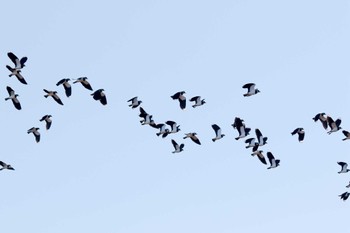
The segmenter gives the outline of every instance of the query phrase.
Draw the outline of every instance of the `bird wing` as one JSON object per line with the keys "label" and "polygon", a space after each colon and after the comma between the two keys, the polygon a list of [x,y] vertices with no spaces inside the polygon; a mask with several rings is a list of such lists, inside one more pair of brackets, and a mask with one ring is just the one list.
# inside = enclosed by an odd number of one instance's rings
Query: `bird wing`
{"label": "bird wing", "polygon": [[175,140],[172,139],[171,141],[175,149],[176,151],[178,147],[178,145]]}
{"label": "bird wing", "polygon": [[348,165],[347,163],[343,162],[336,162],[343,168],[341,169],[346,169]]}
{"label": "bird wing", "polygon": [[271,152],[267,152],[267,156],[269,160],[270,165],[272,166],[276,164],[275,159],[272,153]]}
{"label": "bird wing", "polygon": [[130,99],[126,102],[131,102],[129,101],[133,102],[137,100],[137,97],[134,97]]}
{"label": "bird wing", "polygon": [[21,105],[17,98],[13,98],[12,100],[13,104],[17,110],[21,110]]}
{"label": "bird wing", "polygon": [[5,167],[7,164],[2,161],[0,161],[0,165],[3,167]]}
{"label": "bird wing", "polygon": [[89,82],[85,80],[84,79],[81,83],[85,88],[92,91],[93,90]]}
{"label": "bird wing", "polygon": [[46,121],[46,129],[49,130],[51,126],[52,122],[53,121]]}
{"label": "bird wing", "polygon": [[15,65],[16,68],[20,68],[20,62],[17,56],[15,55],[11,52],[10,52],[7,54],[8,56]]}
{"label": "bird wing", "polygon": [[336,126],[339,127],[341,123],[341,119],[337,119],[335,122]]}
{"label": "bird wing", "polygon": [[107,99],[105,94],[103,93],[101,93],[101,96],[100,101],[102,105],[106,105],[107,103]]}
{"label": "bird wing", "polygon": [[64,83],[65,81],[65,79],[61,79],[60,81],[56,83],[56,86],[58,86]]}
{"label": "bird wing", "polygon": [[293,135],[294,135],[298,132],[300,128],[296,128],[293,132],[290,133]]}
{"label": "bird wing", "polygon": [[265,159],[265,158],[262,153],[258,153],[257,156],[259,159],[263,164],[267,164],[266,160]]}
{"label": "bird wing", "polygon": [[180,94],[180,92],[178,92],[171,96],[172,100],[173,98],[174,100],[179,98]]}
{"label": "bird wing", "polygon": [[196,97],[192,97],[190,100],[192,103],[192,101],[196,101],[197,103],[197,100],[201,97],[199,96],[194,96]]}
{"label": "bird wing", "polygon": [[10,96],[14,94],[15,93],[13,89],[11,87],[7,86],[6,88],[8,92],[8,93]]}
{"label": "bird wing", "polygon": [[255,87],[255,84],[253,83],[248,83],[244,85],[243,84],[242,88],[248,88],[249,90]]}
{"label": "bird wing", "polygon": [[298,133],[298,139],[300,142],[304,140],[305,134],[306,133]]}
{"label": "bird wing", "polygon": [[6,67],[9,71],[13,72],[15,70],[12,68],[8,65],[6,65]]}
{"label": "bird wing", "polygon": [[180,107],[182,110],[186,108],[186,99],[179,99]]}
{"label": "bird wing", "polygon": [[194,135],[190,137],[192,140],[194,142],[199,145],[201,145],[201,143],[198,138],[199,137],[197,137]]}
{"label": "bird wing", "polygon": [[58,104],[63,105],[64,105],[61,100],[57,94],[55,94],[52,96],[53,98]]}
{"label": "bird wing", "polygon": [[342,132],[347,138],[349,136],[349,132],[345,130],[343,130]]}
{"label": "bird wing", "polygon": [[27,84],[26,80],[24,78],[21,74],[22,73],[17,72],[17,74],[15,75],[19,81],[23,84]]}

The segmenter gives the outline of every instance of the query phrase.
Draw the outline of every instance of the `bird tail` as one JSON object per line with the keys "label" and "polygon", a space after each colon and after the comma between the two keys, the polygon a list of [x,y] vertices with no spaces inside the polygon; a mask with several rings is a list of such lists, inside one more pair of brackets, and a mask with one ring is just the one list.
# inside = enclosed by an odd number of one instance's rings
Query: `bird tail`
{"label": "bird tail", "polygon": [[216,140],[217,139],[213,138],[212,141],[215,142]]}
{"label": "bird tail", "polygon": [[46,98],[50,95],[44,95],[45,99]]}
{"label": "bird tail", "polygon": [[11,98],[5,98],[5,100],[9,100]]}
{"label": "bird tail", "polygon": [[235,140],[239,140],[239,137],[236,137]]}
{"label": "bird tail", "polygon": [[162,134],[160,133],[156,133],[157,136],[160,136]]}

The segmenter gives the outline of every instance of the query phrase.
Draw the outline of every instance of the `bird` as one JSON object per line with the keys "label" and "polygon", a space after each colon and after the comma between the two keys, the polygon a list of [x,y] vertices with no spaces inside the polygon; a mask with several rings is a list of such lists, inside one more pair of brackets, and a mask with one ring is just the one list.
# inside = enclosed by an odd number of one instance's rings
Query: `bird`
{"label": "bird", "polygon": [[25,65],[26,60],[27,62],[27,57],[22,57],[21,59],[17,59],[19,58],[11,52],[10,52],[7,54],[8,56],[14,64],[15,65],[15,69],[19,70],[23,68]]}
{"label": "bird", "polygon": [[0,169],[1,170],[6,170],[4,169],[11,170],[16,170],[9,164],[4,163],[6,162],[0,161],[0,165],[2,166]]}
{"label": "bird", "polygon": [[350,188],[350,181],[349,183],[346,187],[346,188]]}
{"label": "bird", "polygon": [[330,134],[339,130],[343,128],[340,127],[341,122],[341,119],[340,118],[335,121],[329,116],[328,115],[327,120],[328,124],[331,129],[326,133]]}
{"label": "bird", "polygon": [[87,80],[89,78],[85,77],[81,77],[77,79],[72,83],[74,84],[79,82],[80,83],[87,89],[93,91],[93,90],[90,84]]}
{"label": "bird", "polygon": [[176,142],[176,141],[172,139],[171,141],[175,149],[176,150],[171,153],[179,153],[183,151],[184,145],[184,144],[177,145],[179,144]]}
{"label": "bird", "polygon": [[253,83],[248,83],[244,85],[243,84],[242,88],[246,88],[248,89],[246,94],[242,95],[245,97],[251,96],[256,94],[260,92],[260,90],[259,89],[255,89],[255,84]]}
{"label": "bird", "polygon": [[137,95],[136,97],[134,97],[127,101],[127,102],[131,102],[131,105],[130,103],[129,107],[136,108],[143,102],[139,100],[138,99]]}
{"label": "bird", "polygon": [[180,131],[182,129],[178,128],[181,126],[179,125],[177,125],[177,123],[173,121],[166,121],[165,123],[171,127],[171,129],[169,133],[176,133]]}
{"label": "bird", "polygon": [[328,126],[327,115],[324,113],[319,113],[313,118],[311,118],[315,121],[313,122],[317,122],[319,119],[322,124],[325,130],[329,127]]}
{"label": "bird", "polygon": [[53,116],[49,115],[45,115],[39,120],[40,122],[45,121],[46,123],[46,130],[49,130],[51,126],[52,122],[51,117]]}
{"label": "bird", "polygon": [[206,99],[201,99],[201,97],[199,96],[194,96],[196,97],[192,97],[190,100],[190,102],[196,101],[195,102],[192,106],[194,108],[200,106],[201,106],[206,103],[205,100]]}
{"label": "bird", "polygon": [[10,77],[14,75],[22,84],[27,84],[26,80],[24,78],[21,74],[21,70],[20,70],[13,68],[9,67],[11,66],[6,65],[6,67],[10,72],[11,70],[11,74],[8,76]]}
{"label": "bird", "polygon": [[67,97],[70,97],[72,93],[72,88],[70,84],[69,83],[70,79],[61,79],[56,85],[56,86],[63,85],[64,89],[65,89],[65,93]]}
{"label": "bird", "polygon": [[151,125],[155,125],[153,118],[152,120],[153,116],[149,114],[141,107],[140,108],[139,107],[140,111],[139,117],[143,118],[143,120],[140,120],[140,123],[143,125],[147,125],[145,124]]}
{"label": "bird", "polygon": [[13,104],[17,110],[21,110],[21,105],[18,99],[16,98],[20,95],[14,93],[16,92],[10,87],[8,86],[6,87],[9,95],[9,97],[5,98],[6,101],[10,99],[11,99]]}
{"label": "bird", "polygon": [[346,192],[343,193],[339,195],[340,199],[344,200],[343,201],[347,200],[350,194],[350,193]]}
{"label": "bird", "polygon": [[267,152],[267,156],[269,160],[270,165],[271,166],[266,169],[268,169],[275,168],[279,166],[280,160],[278,159],[276,160],[271,152]]}
{"label": "bird", "polygon": [[345,136],[345,138],[341,139],[344,141],[350,139],[350,132],[349,132],[345,130],[342,131],[342,132]]}
{"label": "bird", "polygon": [[258,151],[254,151],[251,155],[253,156],[257,155],[258,159],[264,164],[266,165],[267,163],[263,154],[261,153],[264,151],[260,150],[256,150]]}
{"label": "bird", "polygon": [[33,134],[35,137],[36,142],[39,143],[40,139],[40,134],[38,130],[41,128],[33,127],[31,128],[27,131],[28,134],[33,133]]}
{"label": "bird", "polygon": [[44,95],[45,99],[46,98],[49,96],[51,96],[58,104],[63,105],[62,101],[61,100],[57,94],[57,91],[49,91],[45,89],[43,89],[47,94]]}
{"label": "bird", "polygon": [[95,100],[99,100],[102,105],[107,105],[107,101],[106,96],[104,92],[104,89],[98,89],[98,90],[91,94]]}
{"label": "bird", "polygon": [[297,128],[292,132],[290,133],[293,135],[298,134],[298,140],[299,142],[303,142],[305,136],[305,132],[303,128]]}
{"label": "bird", "polygon": [[221,129],[217,124],[212,124],[212,127],[215,132],[216,136],[215,138],[212,138],[212,141],[215,142],[215,141],[220,139],[224,137],[225,135],[226,134],[222,134]]}
{"label": "bird", "polygon": [[255,131],[258,141],[258,145],[260,146],[262,146],[268,143],[267,142],[268,137],[263,137],[263,136],[260,130],[258,129],[256,129]]}
{"label": "bird", "polygon": [[244,120],[238,117],[235,117],[234,122],[235,123],[231,124],[235,130],[236,128],[239,134],[239,136],[235,138],[237,140],[241,138],[243,138],[247,136],[251,130],[250,128],[246,128],[244,122],[243,124]]}
{"label": "bird", "polygon": [[350,169],[346,168],[348,167],[348,164],[344,162],[336,162],[341,166],[341,170],[337,173],[339,174],[342,173],[346,173],[350,171]]}
{"label": "bird", "polygon": [[169,134],[169,129],[167,129],[165,124],[161,123],[159,124],[151,125],[151,126],[160,130],[158,133],[155,134],[158,136],[162,135],[163,139],[164,138]]}
{"label": "bird", "polygon": [[180,107],[183,111],[186,107],[186,97],[183,95],[187,93],[185,91],[181,91],[179,92],[178,92],[171,96],[172,99],[174,100],[178,99],[179,101]]}
{"label": "bird", "polygon": [[199,145],[201,145],[201,143],[197,136],[196,137],[197,133],[193,132],[195,133],[189,133],[185,134],[186,136],[182,138],[184,139],[189,138],[194,142]]}
{"label": "bird", "polygon": [[247,149],[252,147],[254,152],[255,150],[256,152],[257,147],[258,149],[259,143],[256,142],[255,138],[248,138],[250,139],[246,139],[245,142],[245,143],[249,143],[248,144],[246,147]]}

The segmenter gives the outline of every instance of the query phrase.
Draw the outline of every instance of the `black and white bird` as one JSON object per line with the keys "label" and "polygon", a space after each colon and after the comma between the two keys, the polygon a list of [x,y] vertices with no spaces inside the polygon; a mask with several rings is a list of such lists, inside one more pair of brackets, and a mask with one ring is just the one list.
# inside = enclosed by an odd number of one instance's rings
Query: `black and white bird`
{"label": "black and white bird", "polygon": [[140,123],[143,125],[155,125],[155,123],[153,119],[152,120],[153,116],[149,114],[141,107],[139,108],[140,110],[139,118],[140,117],[144,119],[140,120]]}
{"label": "black and white bird", "polygon": [[190,102],[196,102],[191,106],[194,108],[200,106],[201,106],[206,103],[205,100],[206,99],[201,99],[201,96],[194,96],[196,97],[192,97],[190,100]]}
{"label": "black and white bird", "polygon": [[27,62],[27,57],[22,57],[21,59],[17,59],[19,58],[11,52],[10,52],[7,54],[8,56],[14,64],[15,65],[15,69],[19,70],[23,68],[25,65],[26,60]]}
{"label": "black and white bird", "polygon": [[5,98],[6,101],[10,99],[11,99],[13,104],[17,110],[21,110],[21,105],[18,99],[16,98],[20,95],[14,93],[16,92],[10,87],[8,86],[6,87],[9,95],[9,97]]}
{"label": "black and white bird", "polygon": [[337,162],[339,166],[340,165],[341,166],[341,170],[338,172],[339,174],[342,173],[346,173],[350,171],[350,169],[346,168],[348,167],[348,164],[344,162]]}
{"label": "black and white bird", "polygon": [[345,130],[342,131],[342,132],[345,136],[345,138],[341,139],[344,141],[350,139],[350,132],[349,132]]}
{"label": "black and white bird", "polygon": [[72,88],[70,84],[69,83],[70,79],[61,79],[56,85],[56,86],[63,85],[64,89],[65,89],[65,93],[67,97],[70,97],[72,93]]}
{"label": "black and white bird", "polygon": [[45,98],[49,97],[50,95],[58,104],[63,105],[62,101],[61,100],[57,94],[57,91],[49,91],[45,89],[43,89],[47,94],[44,95]]}
{"label": "black and white bird", "polygon": [[222,130],[221,129],[217,124],[213,124],[212,127],[215,132],[216,136],[215,138],[212,138],[212,141],[215,142],[215,141],[220,139],[224,137],[225,135],[226,134],[222,134]]}
{"label": "black and white bird", "polygon": [[279,159],[275,159],[272,153],[271,152],[267,152],[267,156],[269,160],[270,165],[271,166],[266,169],[268,169],[275,168],[279,166],[280,161]]}
{"label": "black and white bird", "polygon": [[201,143],[197,136],[196,137],[197,133],[187,133],[185,137],[182,138],[184,139],[189,138],[194,142],[199,145],[201,145]]}
{"label": "black and white bird", "polygon": [[38,130],[40,129],[36,127],[33,127],[31,128],[27,131],[28,134],[33,133],[33,134],[35,137],[36,142],[39,143],[40,139],[40,134]]}
{"label": "black and white bird", "polygon": [[292,132],[290,133],[293,135],[298,134],[298,140],[299,142],[303,142],[303,141],[305,137],[305,132],[303,128],[297,128]]}
{"label": "black and white bird", "polygon": [[151,125],[151,126],[160,130],[159,131],[159,132],[155,134],[158,136],[162,135],[163,139],[164,138],[169,134],[169,129],[167,129],[165,124],[161,123],[153,125]]}
{"label": "black and white bird", "polygon": [[241,138],[243,138],[247,136],[251,130],[250,128],[246,128],[244,123],[243,122],[245,121],[238,117],[236,117],[233,124],[232,123],[233,128],[237,129],[237,130],[239,134],[239,136],[234,139],[239,140]]}
{"label": "black and white bird", "polygon": [[317,122],[319,119],[320,121],[321,122],[324,129],[326,130],[328,127],[327,115],[324,113],[319,113],[313,118],[311,118],[315,121],[313,122]]}
{"label": "black and white bird", "polygon": [[52,122],[51,117],[53,116],[49,115],[45,115],[39,120],[40,122],[45,121],[46,123],[46,130],[49,130],[51,126]]}
{"label": "black and white bird", "polygon": [[258,141],[258,145],[260,146],[262,146],[268,143],[267,142],[268,137],[263,137],[263,136],[260,130],[258,129],[256,129],[255,131]]}
{"label": "black and white bird", "polygon": [[344,200],[343,201],[347,200],[350,195],[350,193],[346,192],[342,193],[340,196],[339,194],[340,199]]}
{"label": "black and white bird", "polygon": [[143,102],[139,100],[138,99],[137,95],[136,97],[134,97],[127,101],[127,102],[131,102],[131,105],[130,103],[129,107],[136,108]]}
{"label": "black and white bird", "polygon": [[178,99],[179,101],[180,107],[183,111],[186,107],[186,97],[183,95],[186,94],[185,91],[181,91],[179,92],[178,92],[171,96],[172,99],[174,100]]}
{"label": "black and white bird", "polygon": [[183,143],[179,145],[176,141],[172,139],[171,141],[175,149],[176,150],[171,153],[179,153],[183,151],[184,145]]}
{"label": "black and white bird", "polygon": [[258,88],[257,90],[255,87],[255,84],[253,83],[248,83],[244,85],[243,84],[242,88],[247,88],[247,93],[242,96],[246,97],[251,96],[256,94],[260,92]]}
{"label": "black and white bird", "polygon": [[245,143],[249,143],[248,144],[246,147],[247,149],[249,148],[253,148],[253,151],[256,151],[259,145],[258,141],[257,143],[255,139],[256,138],[248,138],[250,139],[247,139],[246,138]]}
{"label": "black and white bird", "polygon": [[258,150],[254,151],[251,155],[253,156],[257,155],[258,159],[264,164],[266,165],[267,163],[265,158],[263,154],[261,153],[264,151],[260,150]]}
{"label": "black and white bird", "polygon": [[177,123],[173,121],[166,121],[165,123],[171,127],[171,131],[170,129],[169,133],[176,133],[180,131],[182,129],[178,128],[181,126],[179,125],[177,125]]}
{"label": "black and white bird", "polygon": [[0,161],[0,166],[2,166],[0,169],[1,170],[6,170],[4,169],[11,170],[16,170],[9,164],[4,163],[6,162]]}
{"label": "black and white bird", "polygon": [[330,134],[334,132],[338,132],[337,131],[343,128],[340,127],[341,121],[341,119],[340,118],[335,121],[329,116],[328,115],[327,120],[328,124],[330,128],[330,129],[331,130],[326,133]]}
{"label": "black and white bird", "polygon": [[107,100],[106,96],[104,92],[104,89],[99,89],[90,95],[94,96],[93,97],[93,100],[94,98],[97,102],[99,100],[102,105],[106,105],[107,104]]}
{"label": "black and white bird", "polygon": [[73,82],[73,84],[77,83],[81,83],[86,89],[93,91],[93,90],[90,84],[87,80],[89,78],[85,77],[81,77],[77,79]]}
{"label": "black and white bird", "polygon": [[22,84],[27,84],[26,80],[24,78],[21,73],[21,70],[20,70],[13,68],[9,67],[11,66],[6,65],[6,67],[10,72],[11,70],[11,74],[8,76],[10,77],[14,75]]}

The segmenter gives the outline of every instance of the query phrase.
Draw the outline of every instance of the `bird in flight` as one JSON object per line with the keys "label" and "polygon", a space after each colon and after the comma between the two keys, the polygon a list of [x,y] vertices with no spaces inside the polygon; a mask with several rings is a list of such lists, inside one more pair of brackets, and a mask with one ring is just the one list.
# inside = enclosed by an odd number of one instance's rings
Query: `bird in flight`
{"label": "bird in flight", "polygon": [[57,91],[49,91],[45,89],[43,89],[47,94],[44,95],[45,98],[49,97],[50,95],[58,104],[63,105],[62,101],[61,100],[57,94]]}
{"label": "bird in flight", "polygon": [[173,146],[175,149],[176,150],[171,153],[179,153],[183,151],[184,145],[183,143],[179,145],[176,141],[172,139],[171,141],[173,145]]}
{"label": "bird in flight", "polygon": [[26,60],[27,62],[27,57],[22,57],[21,59],[17,59],[19,58],[14,54],[11,52],[10,52],[7,54],[8,56],[14,64],[15,65],[15,69],[19,70],[23,68],[25,65]]}
{"label": "bird in flight", "polygon": [[179,101],[180,107],[183,111],[186,107],[186,97],[184,96],[185,92],[186,91],[182,91],[178,92],[171,96],[172,99],[174,100],[178,99]]}
{"label": "bird in flight", "polygon": [[196,102],[191,106],[194,108],[200,106],[201,106],[206,103],[205,100],[206,99],[201,99],[201,98],[200,96],[196,96],[194,97],[193,97],[188,101],[192,102]]}
{"label": "bird in flight", "polygon": [[28,134],[33,133],[33,134],[35,137],[36,142],[39,143],[40,139],[40,134],[38,130],[40,129],[36,127],[33,127],[31,128],[27,131]]}
{"label": "bird in flight", "polygon": [[39,120],[40,122],[45,121],[46,123],[46,130],[49,130],[51,126],[52,122],[51,117],[53,116],[49,115],[45,115]]}
{"label": "bird in flight", "polygon": [[254,95],[260,92],[258,88],[257,90],[255,87],[255,84],[253,83],[248,83],[244,85],[243,84],[242,88],[246,88],[247,89],[247,93],[246,93],[242,96],[246,97]]}
{"label": "bird in flight", "polygon": [[267,156],[269,160],[270,165],[271,166],[266,169],[268,169],[275,168],[279,166],[280,160],[278,159],[276,160],[271,152],[267,152]]}
{"label": "bird in flight", "polygon": [[6,162],[0,161],[0,166],[2,166],[0,169],[1,170],[6,170],[4,169],[11,170],[16,170],[9,164],[4,163]]}
{"label": "bird in flight", "polygon": [[201,145],[201,143],[197,136],[196,137],[197,133],[187,133],[185,137],[182,138],[184,139],[189,138],[194,142],[199,145]]}
{"label": "bird in flight", "polygon": [[298,134],[298,140],[299,142],[303,142],[305,136],[305,132],[303,128],[297,128],[292,132],[290,133],[293,135]]}
{"label": "bird in flight", "polygon": [[214,139],[213,137],[212,140],[214,143],[215,141],[220,139],[224,137],[225,135],[226,134],[222,134],[222,130],[221,129],[217,124],[213,124],[212,127],[215,132],[216,135]]}
{"label": "bird in flight", "polygon": [[10,73],[9,77],[13,76],[17,76],[15,77],[23,84],[27,84],[26,80],[24,78],[21,74],[21,70],[20,70],[13,68],[9,67],[11,66],[6,65],[6,67],[10,72],[11,70],[11,75]]}
{"label": "bird in flight", "polygon": [[70,84],[69,83],[70,79],[61,79],[56,85],[56,86],[63,85],[64,89],[65,89],[65,93],[67,97],[70,97],[72,93],[72,88]]}
{"label": "bird in flight", "polygon": [[138,99],[137,95],[136,97],[134,97],[127,101],[127,102],[131,102],[131,105],[130,103],[129,107],[134,108],[136,108],[143,102],[139,100]]}
{"label": "bird in flight", "polygon": [[77,79],[73,82],[73,84],[77,83],[81,83],[86,89],[93,91],[93,90],[90,84],[87,80],[89,78],[85,77],[81,77]]}
{"label": "bird in flight", "polygon": [[341,169],[338,173],[338,174],[342,173],[346,173],[350,171],[350,169],[346,168],[348,167],[348,164],[344,162],[337,162],[339,166],[340,164],[341,168]]}
{"label": "bird in flight", "polygon": [[107,105],[107,100],[106,96],[104,92],[104,89],[99,89],[90,95],[93,96],[93,100],[94,98],[97,102],[99,100],[102,105]]}
{"label": "bird in flight", "polygon": [[4,99],[7,100],[11,99],[13,104],[17,110],[21,110],[21,105],[18,99],[16,98],[20,95],[16,94],[15,93],[15,92],[11,87],[7,86],[7,90],[9,95],[10,96]]}

